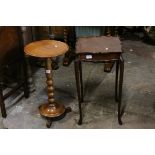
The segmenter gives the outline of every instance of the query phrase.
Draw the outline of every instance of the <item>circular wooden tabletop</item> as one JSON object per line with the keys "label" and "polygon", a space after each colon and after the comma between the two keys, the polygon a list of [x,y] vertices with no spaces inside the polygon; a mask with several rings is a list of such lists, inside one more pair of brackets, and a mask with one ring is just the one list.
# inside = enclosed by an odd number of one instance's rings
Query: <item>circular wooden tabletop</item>
{"label": "circular wooden tabletop", "polygon": [[31,56],[43,58],[54,57],[61,55],[67,52],[69,48],[67,44],[63,42],[54,40],[42,40],[40,41],[36,41],[29,44],[24,47],[24,51],[26,54]]}

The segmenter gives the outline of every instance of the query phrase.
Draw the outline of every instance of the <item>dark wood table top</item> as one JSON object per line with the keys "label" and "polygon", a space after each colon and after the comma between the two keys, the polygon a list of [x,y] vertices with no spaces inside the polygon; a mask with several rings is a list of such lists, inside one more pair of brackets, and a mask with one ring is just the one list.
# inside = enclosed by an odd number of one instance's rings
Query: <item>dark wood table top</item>
{"label": "dark wood table top", "polygon": [[120,37],[104,36],[100,36],[98,37],[83,37],[78,39],[76,43],[76,53],[105,53],[113,53],[120,52],[118,53],[122,52],[121,46],[121,42],[119,38]]}

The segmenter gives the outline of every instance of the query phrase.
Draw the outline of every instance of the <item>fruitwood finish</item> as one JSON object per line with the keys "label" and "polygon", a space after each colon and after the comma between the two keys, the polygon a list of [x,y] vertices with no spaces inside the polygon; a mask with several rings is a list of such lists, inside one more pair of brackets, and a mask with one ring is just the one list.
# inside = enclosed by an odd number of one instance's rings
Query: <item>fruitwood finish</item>
{"label": "fruitwood finish", "polygon": [[40,41],[36,41],[31,43],[26,46],[24,50],[26,54],[31,56],[43,58],[55,57],[63,54],[67,52],[69,48],[68,45],[62,42],[53,40],[42,40]]}
{"label": "fruitwood finish", "polygon": [[[82,62],[94,62],[113,63],[111,64],[116,63],[116,70],[115,89],[115,99],[117,103],[118,101],[118,121],[120,125],[122,125],[121,114],[122,116],[121,109],[122,89],[123,80],[124,66],[124,61],[122,57],[122,54],[121,43],[118,37],[108,37],[102,36],[100,37],[94,37],[80,38],[77,40],[76,47],[76,58],[74,63],[75,67],[75,74],[77,89],[78,100],[79,106],[79,120],[78,124],[81,125],[82,123],[82,111],[81,104],[83,101],[83,91],[82,72]],[[120,74],[119,71],[120,69]],[[119,72],[119,76],[118,75]],[[119,77],[119,81],[118,78]],[[119,84],[119,88],[118,86]]]}
{"label": "fruitwood finish", "polygon": [[65,43],[59,41],[51,40],[43,40],[39,41],[33,42],[27,45],[24,49],[25,53],[31,56],[43,58],[46,58],[46,70],[45,70],[47,81],[48,98],[48,102],[44,104],[39,107],[40,114],[47,119],[47,127],[49,128],[54,120],[62,116],[72,110],[69,108],[65,108],[63,104],[57,103],[54,98],[54,90],[52,74],[52,62],[51,57],[55,57],[66,53],[69,49],[68,45]]}

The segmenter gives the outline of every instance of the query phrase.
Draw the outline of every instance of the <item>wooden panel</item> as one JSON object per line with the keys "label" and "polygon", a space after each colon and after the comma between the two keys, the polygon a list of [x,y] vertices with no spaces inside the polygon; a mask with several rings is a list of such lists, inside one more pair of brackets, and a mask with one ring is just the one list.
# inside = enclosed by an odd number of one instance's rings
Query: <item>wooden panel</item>
{"label": "wooden panel", "polygon": [[73,40],[74,30],[73,31],[74,27],[66,26],[35,26],[37,27],[33,27],[36,38],[36,40],[47,39],[49,38],[49,34],[53,34],[55,39],[58,40],[56,39],[60,40],[58,39],[62,40],[60,41],[64,40],[65,37],[69,38],[66,40],[71,40],[70,38],[72,37]]}
{"label": "wooden panel", "polygon": [[11,27],[7,26],[5,27],[1,27],[0,30],[0,65],[3,65],[8,64],[14,61],[19,58],[20,54],[19,45],[19,39],[17,29],[17,27]]}
{"label": "wooden panel", "polygon": [[63,38],[64,34],[64,28],[66,27],[62,26],[36,26],[38,27],[34,27],[35,31],[35,33],[37,40],[46,39],[48,39],[49,35],[48,37],[49,34],[54,34],[56,36],[61,35]]}

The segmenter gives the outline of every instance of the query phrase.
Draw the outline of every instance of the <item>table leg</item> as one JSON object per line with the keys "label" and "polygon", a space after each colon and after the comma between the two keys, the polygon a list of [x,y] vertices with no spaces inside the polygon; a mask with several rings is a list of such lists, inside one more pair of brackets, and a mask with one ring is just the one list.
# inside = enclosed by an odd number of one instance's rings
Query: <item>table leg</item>
{"label": "table leg", "polygon": [[0,83],[0,106],[3,119],[4,118],[6,118],[7,114],[6,115],[6,110],[4,100],[3,98],[2,87]]}
{"label": "table leg", "polygon": [[83,62],[79,61],[79,66],[77,67],[79,67],[80,81],[80,92],[81,96],[80,97],[80,101],[83,102],[83,86],[82,73],[82,63]]}
{"label": "table leg", "polygon": [[119,61],[116,61],[116,71],[115,84],[115,101],[118,102],[118,79],[119,65]]}
{"label": "table leg", "polygon": [[81,80],[80,79],[80,75],[79,62],[80,64],[79,60],[75,60],[74,64],[75,70],[76,85],[77,89],[78,100],[79,108],[79,119],[78,124],[81,125],[82,123],[82,115],[81,100],[81,88],[80,84],[81,86],[80,82]]}
{"label": "table leg", "polygon": [[122,57],[120,59],[120,72],[119,85],[119,96],[118,109],[118,121],[120,125],[122,125],[122,121],[121,118],[122,114],[121,109],[122,95],[122,88],[123,82],[124,68],[124,61]]}
{"label": "table leg", "polygon": [[28,69],[26,63],[26,59],[24,56],[24,59],[22,63],[24,76],[24,94],[25,98],[28,98],[29,97],[29,93],[28,80]]}
{"label": "table leg", "polygon": [[26,56],[25,60],[26,58],[25,62],[26,60],[26,64],[27,68],[26,66],[27,72],[27,79],[28,83],[29,93],[33,93],[31,92],[35,91],[35,87],[34,82],[32,76],[32,70],[30,65],[30,61],[28,56]]}

